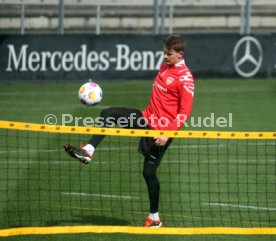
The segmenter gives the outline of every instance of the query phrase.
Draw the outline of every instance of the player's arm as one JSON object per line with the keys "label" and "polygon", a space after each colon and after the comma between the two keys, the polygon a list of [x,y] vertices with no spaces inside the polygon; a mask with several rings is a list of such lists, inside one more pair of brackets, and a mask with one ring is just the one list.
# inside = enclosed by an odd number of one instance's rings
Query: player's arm
{"label": "player's arm", "polygon": [[[187,81],[180,81],[180,83],[178,87],[179,91],[179,106],[180,104],[179,112],[174,120],[170,123],[168,127],[166,127],[166,130],[178,130],[182,127],[189,117],[190,117],[193,103],[194,89],[194,85],[193,78],[192,78]],[[156,137],[155,140],[155,144],[160,146],[164,146],[167,142],[169,138],[167,137]]]}
{"label": "player's arm", "polygon": [[180,79],[178,87],[179,95],[179,110],[177,115],[175,119],[169,124],[168,129],[169,130],[177,130],[181,129],[181,128],[190,116],[191,114],[193,102],[194,92],[194,83],[193,78],[190,72],[189,71],[187,76],[187,74],[183,76]]}

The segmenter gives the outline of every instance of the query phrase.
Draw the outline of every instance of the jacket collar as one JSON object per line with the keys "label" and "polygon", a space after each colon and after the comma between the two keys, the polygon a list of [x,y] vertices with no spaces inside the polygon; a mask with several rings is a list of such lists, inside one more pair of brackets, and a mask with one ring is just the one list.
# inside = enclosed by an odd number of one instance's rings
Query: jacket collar
{"label": "jacket collar", "polygon": [[183,58],[181,61],[176,64],[175,63],[175,67],[179,67],[185,64],[185,60]]}
{"label": "jacket collar", "polygon": [[167,66],[170,68],[177,68],[182,66],[185,65],[185,61],[183,58],[182,60],[175,64],[169,65]]}

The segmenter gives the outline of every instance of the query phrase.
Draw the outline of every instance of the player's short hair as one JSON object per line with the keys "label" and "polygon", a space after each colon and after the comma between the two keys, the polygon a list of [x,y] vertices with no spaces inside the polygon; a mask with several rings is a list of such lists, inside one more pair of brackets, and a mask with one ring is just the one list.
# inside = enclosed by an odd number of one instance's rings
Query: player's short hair
{"label": "player's short hair", "polygon": [[177,52],[181,52],[182,51],[184,53],[186,46],[186,42],[182,36],[178,35],[169,35],[168,37],[164,39],[164,43],[165,47],[169,50],[173,50]]}

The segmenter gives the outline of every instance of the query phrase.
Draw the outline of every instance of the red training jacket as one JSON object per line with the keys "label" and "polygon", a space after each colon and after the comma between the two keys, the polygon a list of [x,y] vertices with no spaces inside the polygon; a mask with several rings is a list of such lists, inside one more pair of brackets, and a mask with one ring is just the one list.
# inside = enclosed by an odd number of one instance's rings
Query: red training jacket
{"label": "red training jacket", "polygon": [[178,63],[174,65],[167,65],[166,63],[162,64],[158,73],[154,81],[152,89],[152,94],[150,98],[148,106],[141,112],[146,119],[150,128],[156,130],[179,130],[183,126],[185,122],[189,117],[191,113],[193,101],[194,91],[194,81],[193,76],[191,72],[185,64],[184,59]]}

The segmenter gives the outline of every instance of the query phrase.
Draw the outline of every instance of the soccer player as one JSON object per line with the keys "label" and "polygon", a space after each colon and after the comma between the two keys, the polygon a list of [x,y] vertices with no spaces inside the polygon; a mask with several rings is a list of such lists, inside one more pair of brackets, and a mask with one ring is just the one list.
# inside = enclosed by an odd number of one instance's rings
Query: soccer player
{"label": "soccer player", "polygon": [[[184,54],[186,43],[184,39],[178,35],[170,35],[164,41],[164,63],[162,64],[153,84],[152,91],[148,106],[142,111],[135,109],[116,107],[107,108],[101,111],[101,118],[103,126],[107,127],[111,120],[113,124],[120,125],[117,122],[119,118],[124,118],[129,121],[127,128],[142,129],[165,130],[178,130],[182,127],[189,116],[190,116],[193,102],[194,90],[194,80],[191,72],[186,65],[184,59]],[[160,220],[158,211],[160,186],[157,176],[157,169],[165,152],[172,141],[172,138],[162,137],[157,137],[153,138],[147,137],[142,137],[139,144],[139,151],[144,157],[143,175],[148,188],[150,206],[149,215],[144,223],[144,227],[161,227],[162,224]],[[64,145],[65,151],[71,156],[77,159],[81,162],[87,164],[91,161],[95,150],[105,136],[103,135],[93,135],[88,144],[83,147],[74,147],[68,144]]]}

